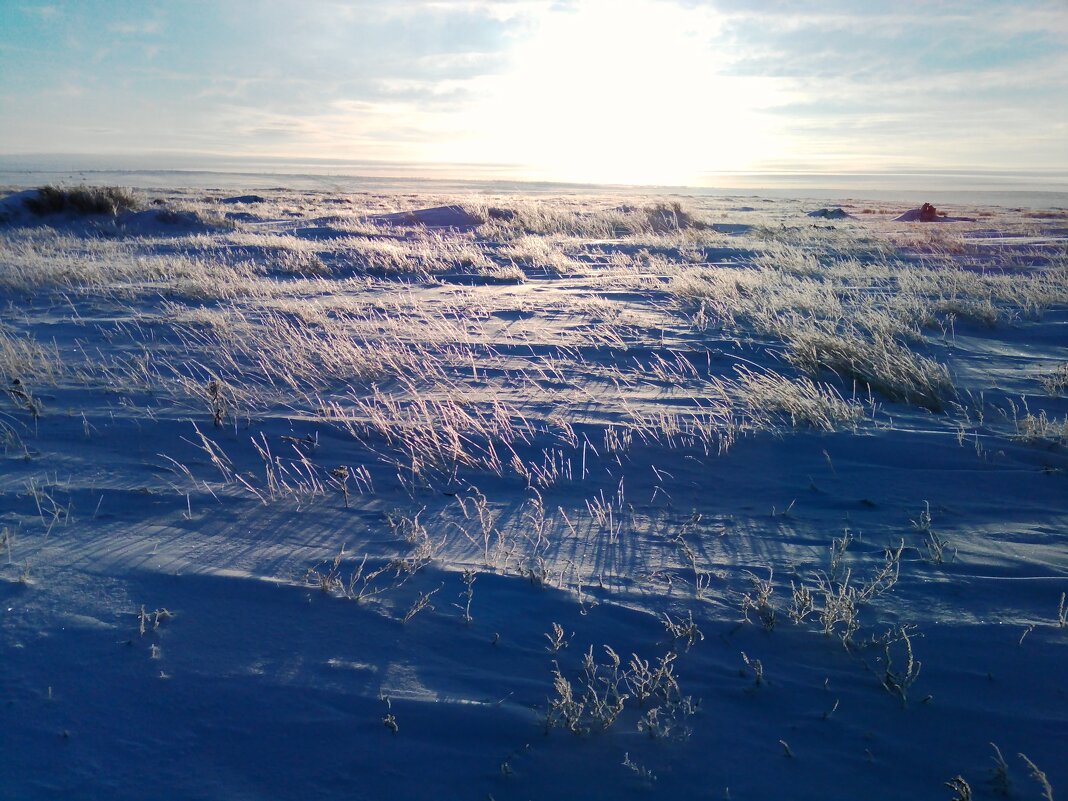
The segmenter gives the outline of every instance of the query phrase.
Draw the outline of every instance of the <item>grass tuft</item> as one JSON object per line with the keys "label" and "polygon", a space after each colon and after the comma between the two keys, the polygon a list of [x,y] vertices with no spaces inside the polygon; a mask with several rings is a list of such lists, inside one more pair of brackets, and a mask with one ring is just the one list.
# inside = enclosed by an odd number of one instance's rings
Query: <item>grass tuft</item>
{"label": "grass tuft", "polygon": [[143,204],[140,198],[130,190],[118,187],[91,187],[83,185],[71,188],[54,185],[48,185],[37,188],[37,197],[28,197],[23,201],[27,209],[38,216],[65,213],[81,216],[100,215],[116,215],[122,211],[139,209]]}

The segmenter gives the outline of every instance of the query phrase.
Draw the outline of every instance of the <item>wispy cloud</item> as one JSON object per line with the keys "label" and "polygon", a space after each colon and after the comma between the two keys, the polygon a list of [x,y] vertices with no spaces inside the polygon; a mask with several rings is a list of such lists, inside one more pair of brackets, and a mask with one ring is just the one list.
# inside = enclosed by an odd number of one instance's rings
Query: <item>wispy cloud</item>
{"label": "wispy cloud", "polygon": [[62,13],[58,7],[54,5],[19,5],[18,10],[23,14],[43,20],[51,20],[59,17]]}
{"label": "wispy cloud", "polygon": [[161,33],[163,29],[163,24],[161,20],[157,19],[147,19],[143,20],[114,22],[107,26],[108,31],[124,36],[142,36],[155,35]]}

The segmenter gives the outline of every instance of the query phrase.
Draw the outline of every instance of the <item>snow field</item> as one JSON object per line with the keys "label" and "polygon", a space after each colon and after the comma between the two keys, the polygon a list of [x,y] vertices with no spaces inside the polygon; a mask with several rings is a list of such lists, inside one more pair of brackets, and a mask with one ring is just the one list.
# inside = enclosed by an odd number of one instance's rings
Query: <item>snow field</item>
{"label": "snow field", "polygon": [[302,798],[317,791],[356,797],[477,797],[948,798],[968,785],[975,798],[1036,798],[1067,783],[1068,705],[1064,690],[1068,412],[1062,374],[1068,361],[1068,241],[1061,217],[988,208],[962,210],[978,222],[929,226],[892,220],[901,209],[840,204],[853,218],[813,223],[804,204],[700,198],[351,196],[277,190],[228,202],[225,192],[144,196],[142,209],[113,215],[9,215],[0,232],[0,404],[0,689],[0,798]]}

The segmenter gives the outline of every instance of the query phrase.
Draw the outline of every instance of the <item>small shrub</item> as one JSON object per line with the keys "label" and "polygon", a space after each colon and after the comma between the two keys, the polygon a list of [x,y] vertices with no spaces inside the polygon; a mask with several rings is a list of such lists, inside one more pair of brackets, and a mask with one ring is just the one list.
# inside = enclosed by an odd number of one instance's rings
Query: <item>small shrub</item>
{"label": "small shrub", "polygon": [[1041,410],[1038,415],[1027,414],[1018,420],[1016,438],[1029,444],[1038,445],[1049,445],[1053,444],[1068,445],[1068,415],[1060,419],[1048,417],[1045,410]]}
{"label": "small shrub", "polygon": [[72,188],[50,185],[38,187],[36,197],[25,198],[24,204],[28,210],[39,216],[63,213],[69,213],[81,216],[104,214],[113,216],[123,211],[139,209],[142,204],[141,200],[128,189],[117,187],[89,187],[84,185]]}
{"label": "small shrub", "polygon": [[1054,370],[1044,375],[1040,378],[1040,382],[1046,392],[1052,395],[1064,392],[1068,385],[1068,361],[1061,364]]}
{"label": "small shrub", "polygon": [[[886,690],[900,699],[902,706],[906,705],[908,692],[920,673],[921,663],[914,658],[911,639],[906,626],[900,626],[896,632],[888,632],[884,642],[884,675],[882,681]],[[903,657],[900,669],[895,669],[891,653],[891,646],[895,643],[902,643]]]}
{"label": "small shrub", "polygon": [[668,233],[691,229],[704,230],[707,226],[698,220],[678,202],[669,203],[658,203],[644,210],[650,229],[655,233]]}

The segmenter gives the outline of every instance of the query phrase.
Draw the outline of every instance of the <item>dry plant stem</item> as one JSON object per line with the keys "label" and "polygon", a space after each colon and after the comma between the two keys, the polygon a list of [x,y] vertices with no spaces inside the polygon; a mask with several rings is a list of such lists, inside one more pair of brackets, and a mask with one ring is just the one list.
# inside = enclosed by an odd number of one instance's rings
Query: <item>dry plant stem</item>
{"label": "dry plant stem", "polygon": [[406,624],[412,620],[417,614],[425,609],[434,610],[434,607],[429,603],[434,594],[440,591],[440,587],[430,592],[421,592],[403,617],[402,622]]}
{"label": "dry plant stem", "polygon": [[473,620],[471,613],[471,607],[473,600],[473,585],[477,578],[477,574],[473,570],[465,569],[462,575],[462,579],[465,586],[465,591],[463,596],[465,600],[464,604],[462,608],[463,613],[462,618],[465,624],[470,624]]}
{"label": "dry plant stem", "polygon": [[746,593],[742,600],[742,610],[745,621],[749,622],[749,612],[754,611],[762,627],[766,631],[774,630],[776,619],[776,611],[770,603],[770,598],[773,592],[773,571],[769,567],[768,578],[763,580],[749,572],[748,577],[752,587],[752,594]]}
{"label": "dry plant stem", "polygon": [[944,783],[946,787],[953,791],[954,795],[952,801],[972,801],[973,797],[971,788],[967,782],[962,776],[959,775]]}
{"label": "dry plant stem", "polygon": [[1053,790],[1051,785],[1045,773],[1039,769],[1037,765],[1023,753],[1017,754],[1027,767],[1032,778],[1041,787],[1043,801],[1054,801]]}
{"label": "dry plant stem", "polygon": [[1005,797],[1009,796],[1010,792],[1010,781],[1008,773],[1008,765],[997,745],[991,742],[990,745],[994,752],[994,766],[993,775],[991,779],[991,784],[994,791],[997,795]]}
{"label": "dry plant stem", "polygon": [[[906,627],[899,627],[893,635],[888,634],[886,644],[884,648],[884,667],[883,684],[887,691],[899,698],[903,707],[907,705],[907,693],[920,674],[921,663],[914,658],[911,639]],[[904,663],[899,670],[895,670],[892,662],[890,648],[896,642],[903,642],[904,654]]]}

